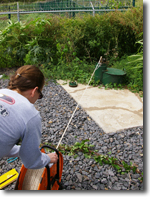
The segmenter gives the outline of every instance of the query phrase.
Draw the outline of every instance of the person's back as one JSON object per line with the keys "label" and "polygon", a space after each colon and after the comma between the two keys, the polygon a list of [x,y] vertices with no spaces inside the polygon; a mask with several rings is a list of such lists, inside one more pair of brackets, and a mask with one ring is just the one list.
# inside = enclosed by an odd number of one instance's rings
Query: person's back
{"label": "person's back", "polygon": [[[44,85],[44,77],[41,71],[35,66],[29,65],[20,68],[16,71],[15,75],[11,77],[9,84],[8,89],[1,89],[0,92],[0,158],[6,156],[10,157],[15,156],[19,156],[23,163],[26,168],[41,168],[45,166],[50,162],[56,162],[58,158],[57,159],[57,155],[51,154],[47,154],[41,153],[39,148],[41,136],[41,118],[39,112],[35,109],[34,104],[36,100],[43,97],[41,91]],[[21,146],[15,145],[21,138]]]}
{"label": "person's back", "polygon": [[9,156],[9,153],[12,148],[18,141],[24,137],[27,130],[26,130],[31,119],[31,123],[34,122],[39,130],[40,132],[40,117],[39,112],[35,109],[34,105],[29,102],[28,99],[18,93],[14,92],[13,90],[7,89],[1,89],[0,92],[0,116],[1,114],[0,127],[0,157]]}

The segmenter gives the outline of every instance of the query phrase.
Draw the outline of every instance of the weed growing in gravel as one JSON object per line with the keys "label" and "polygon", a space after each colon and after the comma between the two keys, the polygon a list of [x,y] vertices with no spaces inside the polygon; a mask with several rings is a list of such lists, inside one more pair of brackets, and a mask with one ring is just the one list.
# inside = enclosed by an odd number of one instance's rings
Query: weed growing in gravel
{"label": "weed growing in gravel", "polygon": [[[118,172],[122,174],[129,173],[131,169],[134,172],[132,173],[136,173],[140,174],[141,178],[140,179],[141,183],[143,180],[143,173],[141,173],[137,167],[132,165],[132,163],[131,162],[129,166],[125,161],[120,161],[116,158],[112,157],[110,157],[111,152],[106,153],[109,155],[104,155],[97,153],[97,150],[93,150],[94,145],[88,144],[89,140],[87,139],[85,140],[80,141],[82,142],[77,142],[72,146],[64,145],[60,145],[58,150],[63,154],[74,155],[74,158],[78,157],[77,153],[80,151],[83,153],[84,153],[85,158],[91,159],[90,158],[92,157],[95,161],[101,165],[103,164],[107,164],[113,166]],[[52,146],[51,144],[47,143],[48,145]]]}

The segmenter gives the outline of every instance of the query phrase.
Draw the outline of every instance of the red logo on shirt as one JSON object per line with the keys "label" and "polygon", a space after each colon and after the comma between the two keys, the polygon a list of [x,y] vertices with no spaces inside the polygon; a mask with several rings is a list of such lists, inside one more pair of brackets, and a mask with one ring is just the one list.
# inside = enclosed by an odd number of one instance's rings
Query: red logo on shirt
{"label": "red logo on shirt", "polygon": [[15,100],[11,97],[4,94],[1,94],[0,92],[0,100],[11,105],[13,105],[15,102]]}

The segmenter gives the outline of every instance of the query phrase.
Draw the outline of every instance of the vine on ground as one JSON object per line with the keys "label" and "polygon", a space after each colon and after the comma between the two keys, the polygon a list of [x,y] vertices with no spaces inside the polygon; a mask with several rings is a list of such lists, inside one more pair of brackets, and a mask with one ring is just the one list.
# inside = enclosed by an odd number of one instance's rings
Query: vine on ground
{"label": "vine on ground", "polygon": [[[134,167],[130,161],[130,165],[129,165],[124,161],[120,161],[116,158],[114,157],[110,157],[111,152],[108,152],[108,155],[105,155],[97,153],[97,150],[93,150],[94,145],[88,144],[89,140],[87,139],[85,140],[80,141],[82,142],[77,142],[72,146],[64,145],[60,145],[58,149],[61,153],[70,155],[74,155],[75,159],[78,155],[77,154],[78,151],[84,152],[83,153],[85,157],[90,159],[92,157],[95,161],[101,165],[103,164],[107,164],[113,166],[119,173],[124,174],[130,172],[131,169],[134,172],[132,173],[136,173],[140,174],[141,178],[140,179],[141,183],[143,180],[143,172],[141,173],[139,169],[135,166]],[[48,145],[53,146],[52,144],[47,143]]]}

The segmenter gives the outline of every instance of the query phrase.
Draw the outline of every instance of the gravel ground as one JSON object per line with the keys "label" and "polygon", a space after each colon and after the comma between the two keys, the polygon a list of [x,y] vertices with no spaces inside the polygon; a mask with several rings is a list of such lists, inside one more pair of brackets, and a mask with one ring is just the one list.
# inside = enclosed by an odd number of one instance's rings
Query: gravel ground
{"label": "gravel ground", "polygon": [[[89,143],[94,145],[94,149],[98,150],[98,153],[106,155],[111,151],[111,156],[115,157],[128,163],[132,162],[133,165],[137,166],[141,173],[143,170],[143,127],[136,127],[120,131],[107,134],[99,127],[83,109],[79,106],[63,139],[61,144],[73,145],[76,142],[80,142],[84,139],[89,139]],[[139,181],[140,175],[131,171],[129,173],[121,174],[110,165],[104,164],[101,166],[92,158],[85,158],[82,152],[78,152],[78,155],[75,159],[74,156],[63,155],[64,164],[63,169],[62,180],[63,190],[143,190],[143,183]],[[71,96],[59,85],[53,82],[49,82],[43,89],[44,98],[36,102],[36,107],[40,112],[42,119],[42,143],[48,142],[57,145],[66,126],[77,104]],[[9,164],[7,162],[7,158],[0,159],[0,175],[14,168],[19,172],[20,168],[22,164],[20,159],[17,160]],[[8,80],[4,80],[0,79],[0,88],[7,87]],[[4,188],[4,190],[13,190],[15,185],[15,182]]]}

